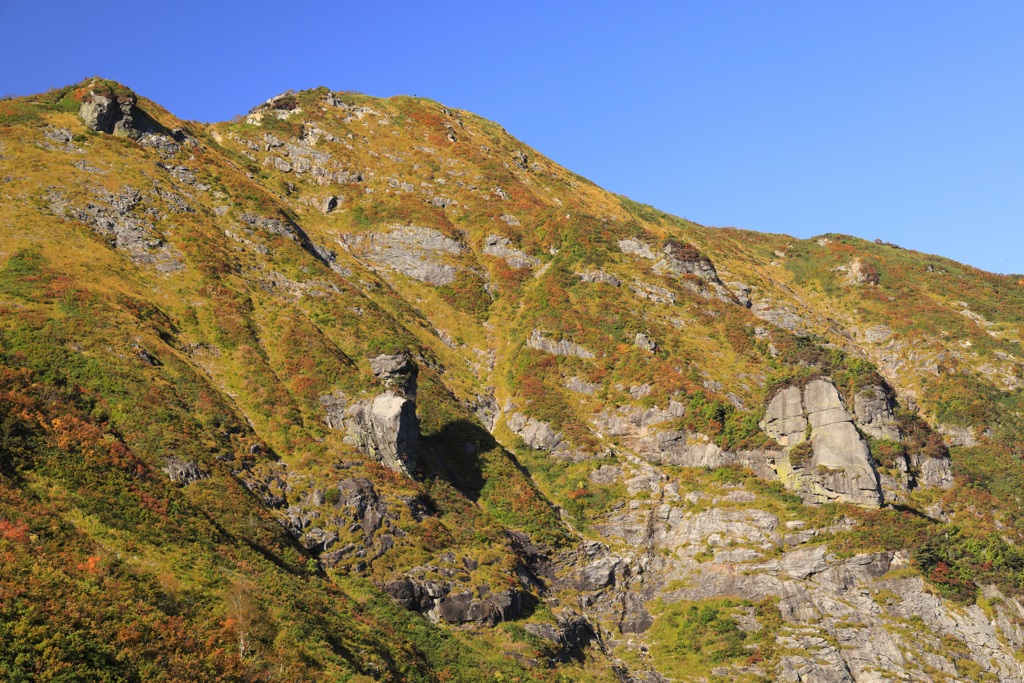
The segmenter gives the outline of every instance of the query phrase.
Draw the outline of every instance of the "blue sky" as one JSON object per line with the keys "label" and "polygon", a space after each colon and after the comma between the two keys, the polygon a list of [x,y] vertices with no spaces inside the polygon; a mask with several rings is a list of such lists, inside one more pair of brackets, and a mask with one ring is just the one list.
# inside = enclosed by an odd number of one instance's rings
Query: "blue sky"
{"label": "blue sky", "polygon": [[319,85],[380,95],[423,95],[495,120],[536,150],[613,191],[708,225],[728,225],[805,237],[827,232],[842,232],[940,254],[992,271],[1024,273],[1024,10],[1022,2],[767,2],[763,1],[653,2],[273,2],[80,3],[0,0],[0,93],[28,94],[97,74],[118,80],[191,120],[224,120],[281,91]]}

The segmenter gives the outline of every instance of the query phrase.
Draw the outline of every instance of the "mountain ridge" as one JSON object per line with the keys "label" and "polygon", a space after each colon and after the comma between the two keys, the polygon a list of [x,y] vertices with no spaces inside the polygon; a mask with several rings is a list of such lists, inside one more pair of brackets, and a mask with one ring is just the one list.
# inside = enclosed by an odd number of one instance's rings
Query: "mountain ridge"
{"label": "mountain ridge", "polygon": [[[0,518],[8,576],[31,576],[35,562],[51,567],[49,581],[86,619],[64,621],[39,592],[10,601],[2,670],[14,681],[66,671],[117,672],[127,680],[254,680],[666,680],[731,676],[749,680],[879,680],[886,669],[929,680],[1021,680],[1022,509],[1013,492],[1021,480],[1023,288],[1014,280],[897,247],[831,234],[807,240],[698,225],[603,191],[512,138],[497,124],[422,98],[379,99],[321,88],[273,97],[236,122],[186,123],[118,84],[96,79],[38,96],[0,102],[0,195],[7,232],[0,243],[6,443]],[[130,638],[93,614],[124,615],[128,603],[147,606]],[[87,643],[68,659],[45,644],[53,634]],[[81,550],[68,562],[53,548],[65,542]]]}

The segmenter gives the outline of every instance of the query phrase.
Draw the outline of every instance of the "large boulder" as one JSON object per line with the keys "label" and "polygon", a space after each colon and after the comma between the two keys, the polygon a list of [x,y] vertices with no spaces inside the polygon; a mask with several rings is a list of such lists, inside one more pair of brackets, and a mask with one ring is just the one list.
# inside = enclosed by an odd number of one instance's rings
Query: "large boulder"
{"label": "large boulder", "polygon": [[416,453],[419,440],[419,429],[415,400],[389,390],[371,399],[351,403],[346,395],[339,391],[320,397],[320,402],[325,408],[325,422],[330,429],[346,431],[345,440],[390,469],[411,476],[417,465]]}
{"label": "large boulder", "polygon": [[156,129],[149,117],[136,107],[137,99],[133,93],[125,92],[119,93],[91,91],[83,97],[78,113],[83,122],[89,130],[137,139],[144,133],[152,132]]}
{"label": "large boulder", "polygon": [[418,583],[413,582],[407,578],[404,578],[390,582],[384,586],[384,591],[391,597],[404,607],[411,610],[419,610],[421,606],[421,600],[424,596],[424,592]]}
{"label": "large boulder", "polygon": [[405,352],[393,354],[381,354],[369,360],[371,370],[375,377],[379,380],[389,389],[393,390],[407,398],[415,401],[417,388],[418,368],[409,355]]}
{"label": "large boulder", "polygon": [[114,99],[99,95],[93,94],[84,99],[79,109],[79,115],[86,127],[91,130],[112,133],[115,124],[123,113]]}
{"label": "large boulder", "polygon": [[494,624],[516,618],[522,610],[522,597],[518,590],[510,589],[481,600],[474,600],[472,592],[453,593],[438,601],[433,611],[439,619],[450,624],[475,623],[493,626]]}
{"label": "large boulder", "polygon": [[953,475],[951,469],[950,459],[948,457],[934,458],[926,458],[919,458],[917,463],[919,471],[918,478],[918,482],[925,487],[948,489],[953,485]]}
{"label": "large boulder", "polygon": [[375,397],[372,401],[355,403],[346,413],[349,441],[389,468],[411,476],[416,467],[416,452],[419,436],[419,428],[416,412],[415,401],[388,391]]}
{"label": "large boulder", "polygon": [[419,424],[416,414],[417,366],[406,353],[378,355],[370,360],[371,371],[387,390],[372,399],[352,402],[344,392],[339,391],[319,397],[324,408],[326,425],[331,429],[347,431],[346,441],[358,447],[364,452],[391,469],[411,476],[417,467],[416,452],[419,440]]}

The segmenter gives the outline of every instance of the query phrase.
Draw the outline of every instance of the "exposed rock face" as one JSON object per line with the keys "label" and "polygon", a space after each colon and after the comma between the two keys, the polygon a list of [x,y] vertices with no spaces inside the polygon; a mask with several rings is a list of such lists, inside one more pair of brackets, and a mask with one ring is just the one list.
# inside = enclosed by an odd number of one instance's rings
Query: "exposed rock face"
{"label": "exposed rock face", "polygon": [[370,366],[374,376],[390,389],[394,390],[403,396],[412,400],[416,399],[418,368],[409,355],[405,353],[397,354],[382,354],[370,359]]}
{"label": "exposed rock face", "polygon": [[527,445],[534,449],[541,450],[553,451],[563,442],[560,434],[551,429],[548,424],[525,416],[520,413],[513,413],[507,421],[508,428],[519,435]]}
{"label": "exposed rock face", "polygon": [[586,359],[594,358],[594,354],[582,346],[564,339],[556,342],[546,338],[541,331],[534,329],[531,335],[527,342],[528,347],[556,355],[574,356]]}
{"label": "exposed rock face", "polygon": [[854,398],[855,413],[857,425],[866,433],[875,438],[899,441],[902,435],[893,417],[893,403],[881,387],[874,385],[859,391]]}
{"label": "exposed rock face", "polygon": [[463,403],[480,421],[488,431],[493,432],[499,416],[501,412],[500,407],[492,394],[478,394],[473,400]]}
{"label": "exposed rock face", "polygon": [[[633,463],[623,467],[602,467],[600,478],[644,478],[649,484],[629,491],[642,494],[592,528],[617,549],[613,554],[594,541],[584,544],[597,552],[567,555],[555,583],[567,581],[588,593],[581,605],[591,623],[610,624],[597,631],[607,640],[645,630],[644,603],[656,597],[666,603],[740,597],[750,600],[776,599],[783,626],[773,636],[780,655],[774,667],[757,674],[761,679],[787,681],[881,681],[880,671],[900,680],[935,680],[939,671],[958,678],[966,667],[979,667],[996,681],[1024,681],[1024,668],[1011,653],[1024,636],[1013,620],[1024,614],[1018,600],[1005,598],[992,588],[984,589],[995,598],[990,616],[976,606],[955,606],[932,594],[919,577],[906,577],[910,555],[901,551],[837,557],[819,539],[850,528],[848,519],[828,528],[809,529],[803,521],[783,523],[775,515],[756,508],[758,497],[742,488],[715,500],[695,491],[681,499],[674,491],[675,483],[654,468]],[[763,627],[752,613],[731,615],[742,630],[756,631]],[[744,672],[741,664],[715,670],[722,678]],[[554,641],[554,627],[533,627],[530,631]],[[713,562],[695,559],[713,548]],[[656,671],[635,671],[634,676],[658,676]],[[946,641],[956,646],[952,652],[943,645]]]}
{"label": "exposed rock face", "polygon": [[411,476],[417,465],[416,454],[419,438],[419,426],[416,414],[417,367],[407,354],[382,354],[370,360],[371,371],[388,389],[372,399],[351,403],[343,392],[334,392],[319,399],[325,410],[325,420],[329,429],[343,429],[347,431],[346,441],[353,444],[389,468]]}
{"label": "exposed rock face", "polygon": [[790,331],[799,337],[806,337],[811,326],[807,320],[799,314],[794,306],[790,304],[776,304],[769,300],[760,300],[752,303],[750,309],[753,314],[759,318],[774,325]]}
{"label": "exposed rock face", "polygon": [[860,285],[864,284],[873,285],[877,285],[880,280],[877,270],[874,266],[865,263],[859,258],[854,258],[846,269],[848,274],[845,280],[846,284],[853,285]]}
{"label": "exposed rock face", "polygon": [[801,388],[789,387],[777,393],[769,402],[762,427],[781,445],[791,447],[802,442],[809,426],[812,452],[809,462],[797,462],[790,458],[787,462],[792,470],[780,473],[787,484],[801,491],[810,502],[824,502],[836,500],[874,507],[882,502],[879,479],[866,442],[861,438],[833,383],[826,379],[816,379]]}
{"label": "exposed rock face", "polygon": [[344,276],[349,275],[348,271],[336,263],[336,253],[319,244],[314,243],[302,228],[287,217],[277,218],[272,218],[249,212],[244,212],[238,215],[242,221],[251,226],[265,231],[269,233],[285,237],[297,243],[308,253],[336,272]]}
{"label": "exposed rock face", "polygon": [[111,247],[123,251],[137,264],[150,266],[163,273],[174,273],[185,268],[176,249],[166,243],[151,218],[154,214],[152,207],[145,207],[143,194],[132,187],[126,186],[116,193],[99,188],[94,190],[96,201],[90,201],[81,207],[71,205],[60,191],[52,190],[47,196],[51,210],[58,216],[66,220],[76,220],[87,225],[106,240]]}
{"label": "exposed rock face", "polygon": [[334,195],[329,195],[321,200],[319,204],[319,208],[322,213],[328,214],[335,210],[338,207],[339,201],[338,197]]}
{"label": "exposed rock face", "polygon": [[192,461],[185,461],[171,456],[167,461],[164,470],[172,481],[180,484],[187,485],[202,479],[208,478],[209,474],[201,469],[198,464]]}
{"label": "exposed rock face", "polygon": [[451,624],[473,623],[490,626],[500,622],[515,619],[522,611],[522,595],[518,589],[513,588],[491,595],[488,588],[480,598],[475,598],[472,591],[453,592],[451,585],[420,581],[409,577],[404,577],[384,585],[385,592],[408,609],[423,612],[434,619]]}
{"label": "exposed rock face", "polygon": [[486,254],[498,257],[504,259],[511,267],[519,269],[526,269],[535,267],[539,264],[539,260],[514,247],[509,239],[498,235],[489,235],[485,241],[483,251]]}
{"label": "exposed rock face", "polygon": [[639,408],[631,406],[622,406],[614,412],[605,411],[592,418],[592,424],[599,434],[610,436],[621,437],[624,445],[648,462],[676,466],[714,468],[736,466],[749,468],[760,477],[769,480],[777,479],[776,461],[785,457],[783,451],[763,450],[749,450],[727,451],[721,449],[702,434],[674,429],[659,430],[659,426],[685,415],[684,405],[671,400],[666,408]]}
{"label": "exposed rock face", "polygon": [[883,325],[876,325],[864,330],[863,335],[864,339],[871,343],[880,344],[889,340],[893,333],[891,329]]}
{"label": "exposed rock face", "polygon": [[602,283],[607,284],[613,287],[618,287],[622,284],[617,277],[601,270],[591,270],[578,273],[576,274],[582,281],[590,283]]}
{"label": "exposed rock face", "polygon": [[92,130],[120,136],[138,138],[144,133],[152,132],[154,128],[149,118],[136,107],[136,99],[132,94],[114,99],[91,91],[83,100],[79,109],[79,115],[86,127]]}
{"label": "exposed rock face", "polygon": [[380,499],[373,485],[369,480],[362,478],[341,480],[336,486],[340,495],[337,504],[338,509],[352,508],[352,521],[358,524],[366,538],[371,538],[380,527],[387,514],[387,507]]}
{"label": "exposed rock face", "polygon": [[791,446],[804,441],[808,422],[804,414],[801,389],[797,387],[787,387],[776,394],[769,402],[762,427],[767,434],[783,446]]}
{"label": "exposed rock face", "polygon": [[385,266],[411,278],[433,285],[444,285],[453,283],[459,268],[450,262],[452,258],[463,254],[466,250],[460,243],[446,236],[438,230],[414,226],[396,226],[390,232],[343,235],[343,242],[358,256],[376,265]]}
{"label": "exposed rock face", "polygon": [[534,635],[559,645],[559,649],[554,658],[556,662],[564,662],[574,659],[581,660],[584,656],[583,650],[597,638],[594,629],[586,619],[572,612],[566,611],[556,615],[557,625],[529,623],[524,625],[525,629]]}
{"label": "exposed rock face", "polygon": [[656,343],[643,333],[637,333],[635,336],[634,343],[637,347],[649,352],[653,352],[657,349]]}
{"label": "exposed rock face", "polygon": [[638,280],[635,280],[633,284],[630,286],[635,295],[642,299],[648,300],[660,304],[671,305],[675,303],[676,299],[676,295],[672,291],[665,288]]}
{"label": "exposed rock face", "polygon": [[947,489],[953,485],[953,477],[949,457],[942,458],[924,458],[917,464],[918,468],[918,480],[920,484],[927,487]]}
{"label": "exposed rock face", "polygon": [[656,269],[660,266],[669,272],[679,275],[686,274],[696,275],[708,282],[721,286],[721,281],[714,266],[707,257],[699,255],[693,247],[670,242],[662,250],[664,261],[656,265]]}
{"label": "exposed rock face", "polygon": [[[689,289],[707,298],[714,297],[727,302],[736,302],[737,300],[729,289],[722,283],[714,266],[708,257],[702,256],[693,246],[670,240],[660,251],[653,250],[648,244],[636,239],[624,239],[619,241],[619,248],[624,253],[655,262],[651,269],[656,273],[678,276],[682,276],[679,281]],[[703,285],[685,279],[685,276],[696,276]]]}
{"label": "exposed rock face", "polygon": [[588,591],[598,590],[614,583],[615,579],[615,572],[622,560],[616,557],[606,556],[591,563],[578,570],[577,579],[579,590]]}
{"label": "exposed rock face", "polygon": [[958,447],[972,447],[977,445],[977,440],[975,436],[973,428],[967,427],[960,427],[941,424],[937,426],[936,430],[945,437],[946,442],[951,446]]}
{"label": "exposed rock face", "polygon": [[[378,558],[394,546],[394,536],[388,533],[396,516],[388,510],[388,505],[380,498],[371,481],[364,478],[342,479],[325,491],[317,489],[307,493],[302,499],[292,503],[285,512],[284,527],[311,553],[318,556],[324,567],[331,568],[346,560],[359,562]],[[338,548],[339,530],[359,536]]]}
{"label": "exposed rock face", "polygon": [[579,377],[571,377],[566,383],[567,388],[577,393],[588,395],[593,395],[599,391],[601,387],[600,384],[587,382]]}
{"label": "exposed rock face", "polygon": [[389,391],[377,396],[369,402],[358,402],[345,412],[345,423],[348,428],[348,441],[391,469],[411,476],[417,467],[416,453],[419,437],[419,428],[414,401]]}
{"label": "exposed rock face", "polygon": [[391,582],[385,585],[384,589],[386,593],[404,607],[411,610],[419,610],[423,593],[420,586],[407,578],[403,578]]}
{"label": "exposed rock face", "polygon": [[348,398],[344,392],[339,391],[332,394],[320,396],[319,401],[325,410],[325,421],[329,429],[340,430],[345,428],[345,410],[349,402]]}
{"label": "exposed rock face", "polygon": [[510,589],[481,600],[474,600],[472,592],[453,593],[437,603],[434,612],[441,620],[454,624],[473,622],[489,625],[515,618],[521,610],[522,602],[520,592],[515,589]]}
{"label": "exposed rock face", "polygon": [[622,594],[620,600],[621,610],[618,623],[619,631],[624,634],[640,634],[645,632],[654,624],[654,618],[646,609],[641,595],[633,591],[629,591]]}
{"label": "exposed rock face", "polygon": [[661,464],[689,467],[717,468],[735,466],[748,468],[764,480],[774,480],[778,478],[777,469],[777,462],[785,457],[784,452],[768,450],[747,450],[725,451],[711,442],[701,442],[699,435],[681,431],[665,431],[638,441],[639,452],[649,461]]}
{"label": "exposed rock face", "polygon": [[752,305],[751,295],[752,291],[751,287],[741,282],[730,282],[725,284],[733,294],[741,305],[749,309]]}

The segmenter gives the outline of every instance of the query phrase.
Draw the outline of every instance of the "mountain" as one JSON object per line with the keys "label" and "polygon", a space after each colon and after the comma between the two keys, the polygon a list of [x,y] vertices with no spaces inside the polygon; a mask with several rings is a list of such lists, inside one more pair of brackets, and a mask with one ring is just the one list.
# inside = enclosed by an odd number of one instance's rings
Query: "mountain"
{"label": "mountain", "polygon": [[603,190],[518,141],[493,122],[419,97],[379,99],[322,88],[274,97],[232,123],[186,122],[120,84],[96,78],[38,95],[0,103],[0,672],[9,681],[745,681],[1024,681],[1024,470],[1020,461],[1024,436],[1024,282],[887,244],[830,234],[811,239],[701,226]]}

